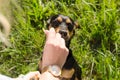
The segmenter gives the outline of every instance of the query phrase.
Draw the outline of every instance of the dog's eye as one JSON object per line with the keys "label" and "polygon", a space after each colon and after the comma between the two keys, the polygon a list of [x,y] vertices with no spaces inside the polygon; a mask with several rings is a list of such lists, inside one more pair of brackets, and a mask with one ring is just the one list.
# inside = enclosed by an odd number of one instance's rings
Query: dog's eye
{"label": "dog's eye", "polygon": [[68,27],[68,30],[71,31],[72,31],[74,26],[70,23],[67,23]]}
{"label": "dog's eye", "polygon": [[59,26],[61,22],[60,22],[57,20],[56,20],[52,22],[52,26],[54,27],[58,27]]}

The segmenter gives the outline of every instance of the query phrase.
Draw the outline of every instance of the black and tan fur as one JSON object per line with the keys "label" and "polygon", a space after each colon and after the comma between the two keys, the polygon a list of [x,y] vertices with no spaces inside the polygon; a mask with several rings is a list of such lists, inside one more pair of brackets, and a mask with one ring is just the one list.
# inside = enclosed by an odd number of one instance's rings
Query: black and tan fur
{"label": "black and tan fur", "polygon": [[72,51],[70,48],[70,42],[75,33],[75,30],[78,26],[78,24],[73,21],[70,17],[62,15],[58,14],[60,15],[55,15],[50,18],[47,22],[47,29],[50,29],[52,26],[55,30],[55,31],[60,33],[62,37],[63,38],[64,38],[66,45],[66,46],[69,50],[69,54],[67,58],[66,62],[63,67],[62,70],[62,75],[63,79],[61,80],[81,80],[81,71],[82,73],[81,69],[73,56]]}

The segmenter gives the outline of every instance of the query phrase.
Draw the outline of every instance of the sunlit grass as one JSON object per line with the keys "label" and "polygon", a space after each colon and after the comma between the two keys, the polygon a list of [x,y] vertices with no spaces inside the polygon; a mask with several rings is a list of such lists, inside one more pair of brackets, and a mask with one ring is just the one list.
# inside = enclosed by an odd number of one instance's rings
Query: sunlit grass
{"label": "sunlit grass", "polygon": [[46,26],[46,22],[49,16],[56,14],[63,14],[69,16],[76,21],[77,21],[80,26],[80,29],[76,29],[76,33],[71,43],[71,47],[73,51],[75,57],[79,64],[79,65],[82,69],[82,74],[83,80],[119,80],[120,70],[120,61],[119,63],[120,57],[119,58],[120,50],[120,1],[118,0],[66,0],[60,0],[62,1],[57,0],[53,0],[49,1],[45,0],[28,0],[20,1],[20,0],[16,2],[11,2],[12,7],[11,8],[12,13],[14,18],[12,27],[12,31],[10,36],[10,40],[12,44],[12,48],[7,48],[0,51],[0,73],[1,73],[14,77],[20,74],[24,74],[30,71],[37,70],[38,62],[40,58],[41,54],[44,44],[45,37],[43,33],[42,28]]}

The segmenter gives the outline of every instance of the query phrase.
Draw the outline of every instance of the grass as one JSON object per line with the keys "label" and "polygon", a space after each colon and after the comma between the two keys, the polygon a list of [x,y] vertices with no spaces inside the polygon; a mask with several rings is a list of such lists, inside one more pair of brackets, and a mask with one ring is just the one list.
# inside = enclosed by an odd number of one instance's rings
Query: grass
{"label": "grass", "polygon": [[71,43],[71,47],[73,51],[75,57],[79,64],[79,65],[82,69],[82,76],[83,80],[119,80],[120,78],[120,25],[120,1],[118,0],[66,0],[22,0],[24,1],[19,0],[17,1],[11,0],[11,11],[13,16],[12,25],[12,30],[10,36],[10,42],[12,43],[12,47],[3,49],[1,49],[0,54],[0,73],[13,77],[15,77],[19,75],[20,74],[24,74],[30,71],[33,71],[37,69],[39,58],[40,60],[41,53],[43,49],[45,38],[44,34],[43,33],[42,28],[45,28],[48,17],[55,14],[63,14],[69,16],[73,19],[76,20],[81,27],[80,29],[76,29],[76,33]]}

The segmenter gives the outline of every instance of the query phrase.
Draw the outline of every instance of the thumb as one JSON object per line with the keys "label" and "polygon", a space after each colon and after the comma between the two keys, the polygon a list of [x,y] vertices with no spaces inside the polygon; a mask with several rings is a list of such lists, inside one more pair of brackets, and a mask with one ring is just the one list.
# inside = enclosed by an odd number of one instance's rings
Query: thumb
{"label": "thumb", "polygon": [[46,31],[43,27],[43,31],[45,34],[47,36],[49,32],[47,29]]}

